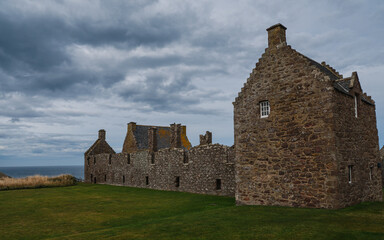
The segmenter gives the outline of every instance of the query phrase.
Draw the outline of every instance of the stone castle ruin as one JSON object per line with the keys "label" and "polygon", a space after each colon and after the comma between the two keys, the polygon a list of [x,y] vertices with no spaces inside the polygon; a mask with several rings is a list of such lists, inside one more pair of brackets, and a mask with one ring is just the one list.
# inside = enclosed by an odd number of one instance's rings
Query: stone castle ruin
{"label": "stone castle ruin", "polygon": [[105,130],[100,130],[98,139],[85,154],[85,182],[98,183],[227,196],[235,196],[237,204],[258,205],[275,205],[320,208],[340,208],[364,201],[382,201],[382,168],[380,159],[376,124],[375,103],[362,89],[356,71],[349,77],[344,77],[333,68],[324,62],[320,64],[292,49],[286,42],[286,28],[280,23],[267,29],[268,33],[268,45],[234,102],[234,128],[235,144],[231,147],[212,143],[212,135],[209,131],[204,135],[200,135],[200,145],[192,147],[186,135],[186,127],[179,124],[172,124],[168,127],[135,125],[132,121],[129,125],[121,153],[116,153],[105,140]]}

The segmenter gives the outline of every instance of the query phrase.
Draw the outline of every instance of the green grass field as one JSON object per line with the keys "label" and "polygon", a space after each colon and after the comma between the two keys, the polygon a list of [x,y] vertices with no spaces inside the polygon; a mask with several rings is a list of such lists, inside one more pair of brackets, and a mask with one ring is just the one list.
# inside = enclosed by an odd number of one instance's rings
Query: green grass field
{"label": "green grass field", "polygon": [[234,198],[212,196],[175,192],[158,191],[145,189],[100,185],[79,184],[75,186],[67,187],[4,191],[0,191],[0,239],[155,239],[335,239],[384,239],[384,203],[379,202],[371,203],[366,203],[340,210],[304,209],[280,207],[246,206],[235,206]]}

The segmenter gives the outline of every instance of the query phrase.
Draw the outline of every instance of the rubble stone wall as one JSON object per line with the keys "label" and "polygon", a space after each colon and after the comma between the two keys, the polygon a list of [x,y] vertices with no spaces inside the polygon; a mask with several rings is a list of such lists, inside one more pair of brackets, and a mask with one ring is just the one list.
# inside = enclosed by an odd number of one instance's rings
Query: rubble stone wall
{"label": "rubble stone wall", "polygon": [[[261,205],[274,205],[325,208],[337,208],[336,196],[337,192],[336,161],[335,157],[336,151],[335,140],[333,131],[332,98],[334,89],[330,77],[314,67],[314,63],[288,46],[282,46],[277,49],[266,49],[239,95],[234,103],[234,118],[236,161],[236,198],[237,204]],[[268,100],[270,104],[270,115],[264,119],[260,117],[260,102]]]}
{"label": "rubble stone wall", "polygon": [[[337,92],[335,92],[334,101],[336,104],[334,112],[337,152],[338,167],[337,172],[338,175],[339,191],[338,197],[339,201],[339,207],[349,206],[364,201],[382,201],[382,179],[380,163],[378,140],[378,135],[376,125],[375,106],[367,103],[361,99],[361,91],[357,100],[357,117],[355,117],[355,102],[354,97]],[[351,180],[349,173],[349,166],[352,166],[351,171]]]}
{"label": "rubble stone wall", "polygon": [[[234,196],[235,192],[234,169],[234,148],[217,144],[206,144],[197,146],[192,148],[188,151],[178,148],[173,148],[161,149],[155,152],[147,151],[142,151],[134,153],[100,154],[89,156],[91,160],[88,164],[86,159],[85,166],[85,182],[146,188],[207,194],[229,196]],[[95,163],[92,159],[96,159]]]}

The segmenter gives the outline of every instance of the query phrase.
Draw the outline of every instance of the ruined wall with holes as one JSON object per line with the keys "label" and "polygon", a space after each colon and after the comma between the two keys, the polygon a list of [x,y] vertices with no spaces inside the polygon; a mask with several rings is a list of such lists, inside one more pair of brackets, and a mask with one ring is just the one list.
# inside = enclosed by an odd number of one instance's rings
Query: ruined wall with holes
{"label": "ruined wall with holes", "polygon": [[85,182],[89,182],[104,184],[119,185],[164,190],[179,191],[205,194],[229,196],[234,196],[235,189],[234,172],[234,148],[217,144],[204,144],[192,148],[188,151],[178,148],[169,148],[152,151],[147,150],[133,153],[104,154],[88,155],[85,156]]}

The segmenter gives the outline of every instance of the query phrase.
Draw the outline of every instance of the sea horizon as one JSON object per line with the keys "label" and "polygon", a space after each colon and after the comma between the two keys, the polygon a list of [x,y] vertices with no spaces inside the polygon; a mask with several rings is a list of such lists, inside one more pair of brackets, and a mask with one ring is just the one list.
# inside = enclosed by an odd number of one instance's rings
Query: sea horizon
{"label": "sea horizon", "polygon": [[82,179],[84,178],[84,165],[49,165],[47,166],[8,166],[0,167],[0,172],[1,172],[11,177],[16,178],[21,178],[29,176],[37,175],[48,176],[55,176],[63,174],[68,174],[72,175],[77,178]]}

